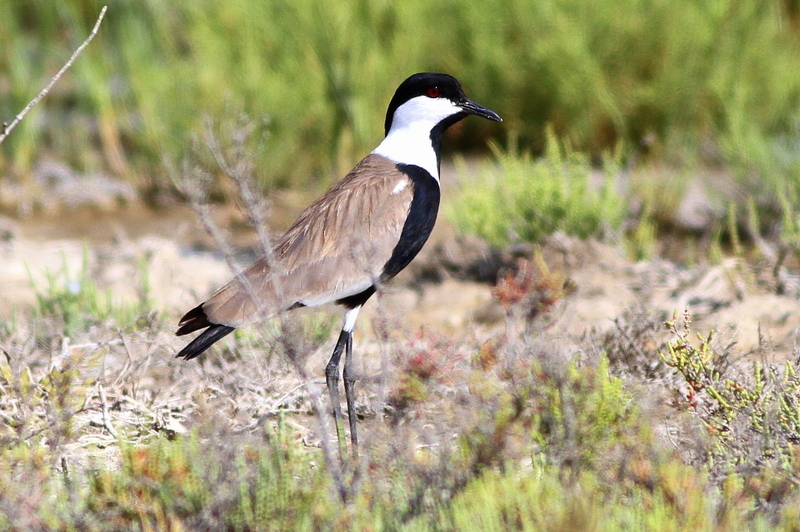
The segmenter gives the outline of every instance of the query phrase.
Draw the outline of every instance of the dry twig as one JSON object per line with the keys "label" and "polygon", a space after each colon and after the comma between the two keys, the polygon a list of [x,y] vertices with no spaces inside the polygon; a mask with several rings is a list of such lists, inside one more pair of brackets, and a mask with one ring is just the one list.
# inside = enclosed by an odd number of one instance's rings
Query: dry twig
{"label": "dry twig", "polygon": [[63,74],[83,51],[96,34],[107,10],[107,6],[104,6],[101,10],[97,20],[92,30],[89,35],[75,51],[66,63],[50,81],[46,87],[20,112],[10,124],[3,123],[0,132],[0,143],[2,143],[11,131],[40,100],[49,93],[50,90]]}
{"label": "dry twig", "polygon": [[101,403],[102,422],[103,426],[108,432],[112,436],[116,438],[118,437],[117,433],[113,426],[111,422],[111,418],[109,414],[105,392],[103,386],[98,384],[98,392]]}

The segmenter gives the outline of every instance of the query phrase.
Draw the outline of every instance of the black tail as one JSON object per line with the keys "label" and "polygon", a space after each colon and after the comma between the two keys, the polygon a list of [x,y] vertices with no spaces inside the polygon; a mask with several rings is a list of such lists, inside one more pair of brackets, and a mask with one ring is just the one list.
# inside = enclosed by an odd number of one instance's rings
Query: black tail
{"label": "black tail", "polygon": [[209,321],[200,304],[183,316],[179,323],[179,328],[175,335],[181,336],[195,331],[200,329],[207,328],[179,352],[176,357],[188,360],[192,359],[200,355],[214,343],[233,331],[236,328],[224,325],[216,324]]}
{"label": "black tail", "polygon": [[212,325],[193,340],[176,355],[176,357],[188,360],[192,359],[200,355],[214,343],[233,331],[236,328],[223,325]]}
{"label": "black tail", "polygon": [[188,312],[182,317],[179,323],[179,328],[176,333],[177,336],[181,336],[195,331],[201,329],[214,325],[208,318],[203,309],[201,304]]}

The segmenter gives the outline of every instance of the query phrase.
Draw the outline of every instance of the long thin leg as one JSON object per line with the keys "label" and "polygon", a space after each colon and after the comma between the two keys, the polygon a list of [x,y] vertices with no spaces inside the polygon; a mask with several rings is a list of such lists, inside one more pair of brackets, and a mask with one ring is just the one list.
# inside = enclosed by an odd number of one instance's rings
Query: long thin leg
{"label": "long thin leg", "polygon": [[338,387],[339,377],[339,368],[342,352],[346,351],[344,372],[345,392],[349,415],[349,423],[351,431],[351,438],[355,452],[357,444],[355,409],[354,404],[353,387],[355,380],[352,370],[352,333],[361,305],[347,311],[344,318],[343,326],[330,360],[326,368],[326,382],[333,407],[334,420],[341,454],[346,450],[346,444],[344,430],[342,423],[343,416],[340,403]]}
{"label": "long thin leg", "polygon": [[333,413],[337,436],[339,444],[340,454],[342,454],[346,446],[344,431],[341,421],[343,416],[340,403],[338,386],[339,382],[339,365],[342,353],[347,344],[351,342],[351,332],[342,330],[340,334],[330,360],[326,367],[326,382],[333,409]]}
{"label": "long thin leg", "polygon": [[348,412],[349,423],[353,453],[357,455],[358,442],[356,424],[357,419],[356,416],[354,386],[356,379],[353,370],[352,333],[348,339],[346,345],[345,360],[343,374],[344,386]]}

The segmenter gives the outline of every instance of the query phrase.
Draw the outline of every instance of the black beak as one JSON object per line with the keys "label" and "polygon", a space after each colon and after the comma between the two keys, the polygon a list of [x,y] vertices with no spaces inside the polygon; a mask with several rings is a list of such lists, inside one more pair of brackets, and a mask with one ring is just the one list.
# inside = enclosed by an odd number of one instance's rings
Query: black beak
{"label": "black beak", "polygon": [[465,113],[474,115],[498,122],[503,122],[502,118],[495,112],[476,103],[466,98],[458,104],[462,108]]}

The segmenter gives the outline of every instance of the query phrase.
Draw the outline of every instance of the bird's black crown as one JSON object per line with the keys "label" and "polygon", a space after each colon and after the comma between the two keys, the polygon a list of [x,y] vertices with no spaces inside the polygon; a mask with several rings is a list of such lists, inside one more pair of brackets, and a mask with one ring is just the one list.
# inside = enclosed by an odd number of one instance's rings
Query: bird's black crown
{"label": "bird's black crown", "polygon": [[385,130],[387,134],[390,128],[395,111],[402,105],[411,99],[420,96],[443,97],[457,103],[464,101],[466,97],[458,80],[452,76],[440,73],[417,73],[407,78],[397,89],[388,107],[385,123]]}

